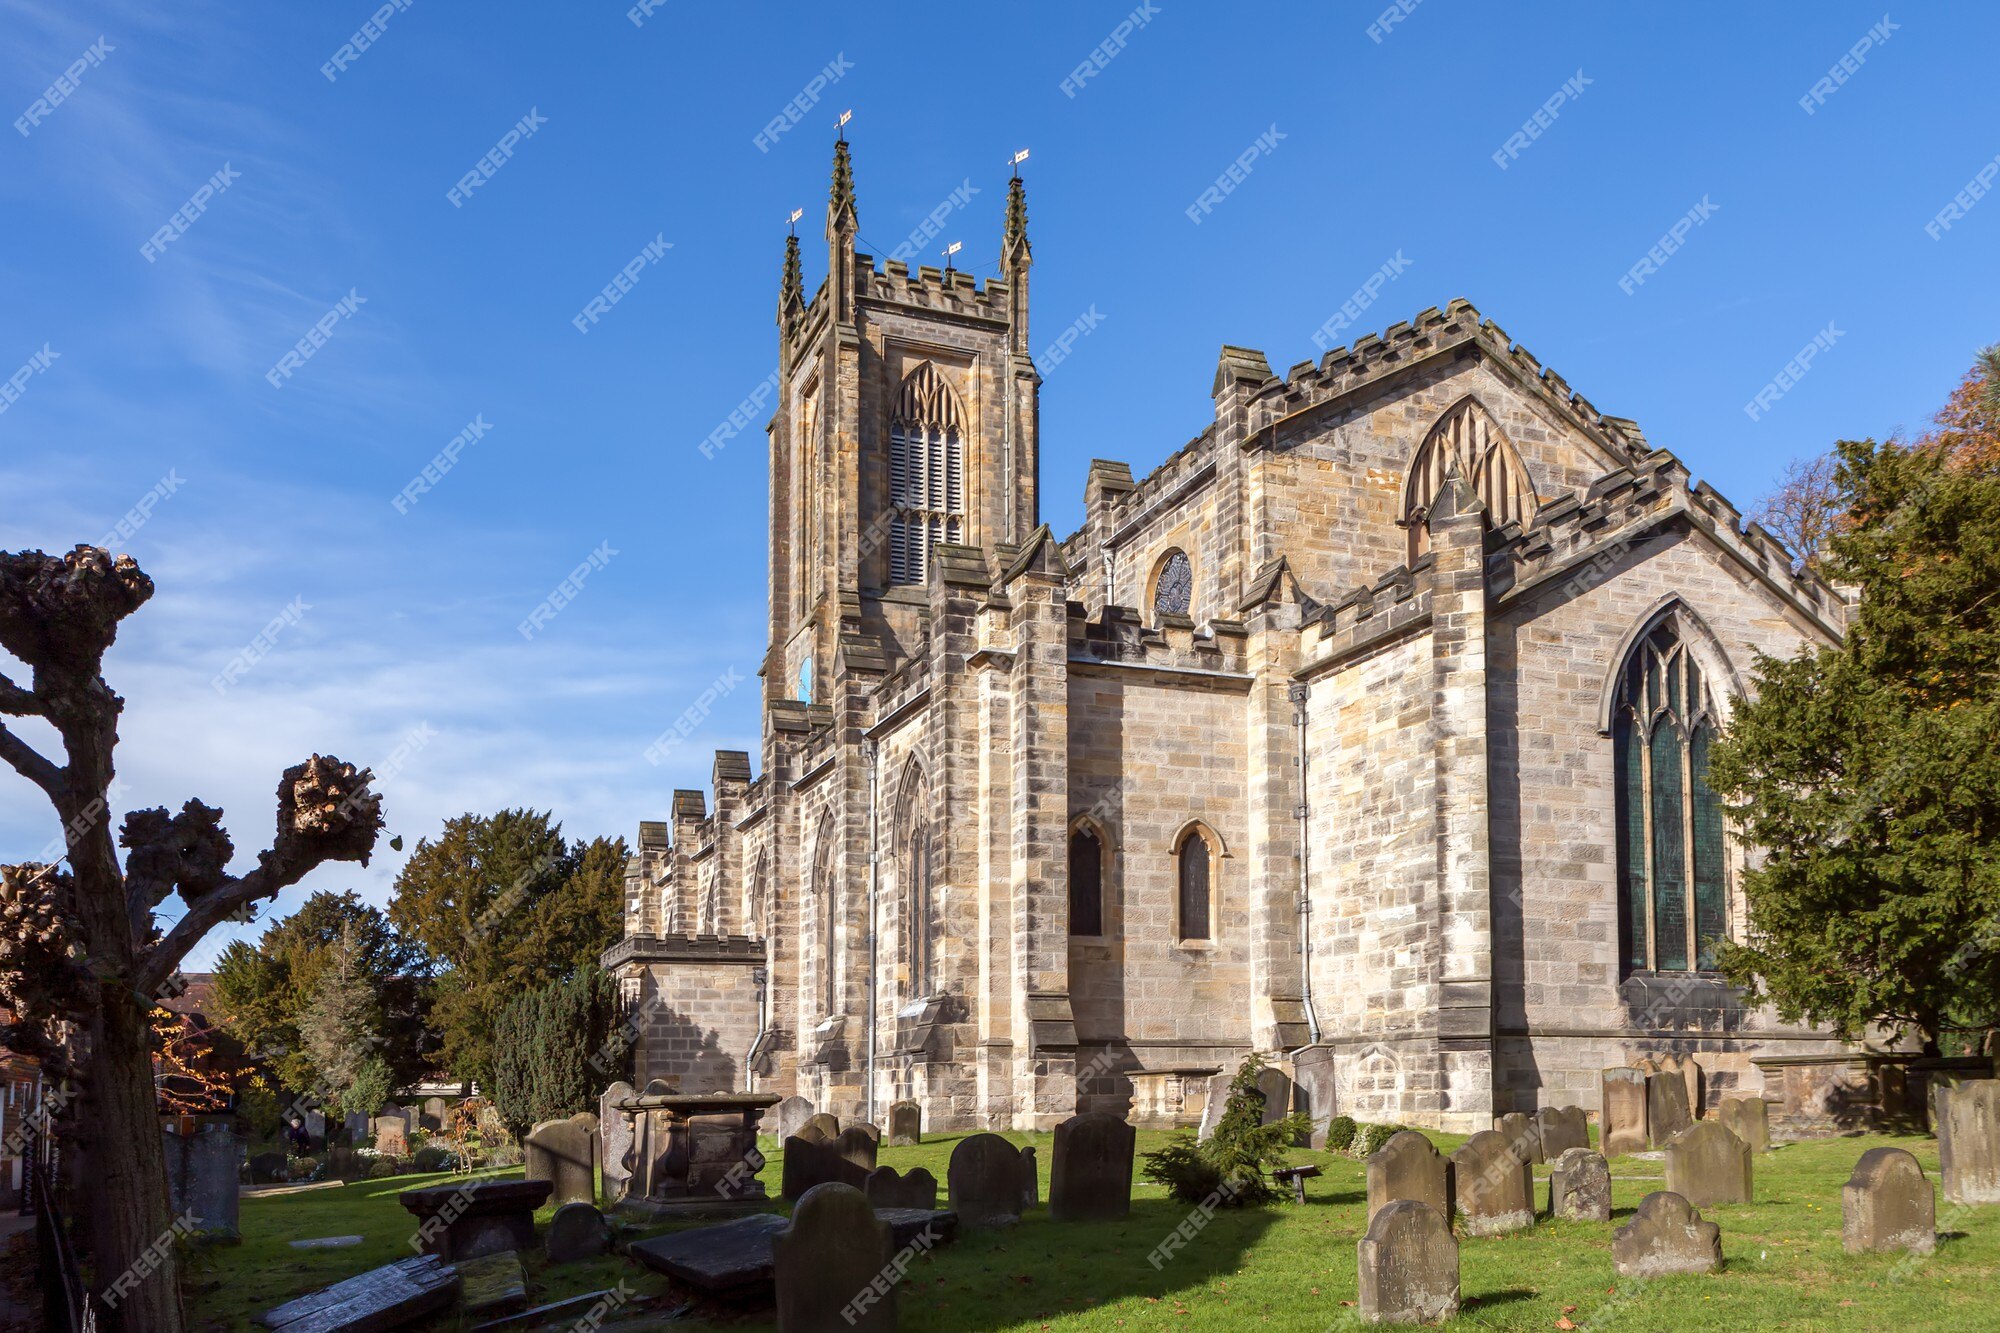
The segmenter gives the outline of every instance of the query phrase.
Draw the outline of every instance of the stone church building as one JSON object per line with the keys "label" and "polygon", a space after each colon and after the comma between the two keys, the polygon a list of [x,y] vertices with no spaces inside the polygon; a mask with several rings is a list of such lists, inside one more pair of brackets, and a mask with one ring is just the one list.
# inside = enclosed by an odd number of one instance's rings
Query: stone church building
{"label": "stone church building", "polygon": [[794,237],[778,290],[779,400],[770,424],[769,647],[761,670],[762,754],[717,753],[712,792],[675,791],[669,821],[642,824],[627,878],[626,937],[605,955],[635,1007],[638,1083],[798,1093],[847,1118],[914,1097],[932,1127],[1048,1127],[1081,1108],[1120,1111],[1152,1124],[1191,1120],[1211,1076],[1257,1051],[1295,1071],[1318,1113],[1471,1131],[1500,1111],[1597,1102],[1599,1069],[1651,1053],[1696,1052],[1718,1086],[1761,1087],[1752,1056],[1824,1054],[1835,1042],[1744,1006],[1712,970],[1714,942],[1744,930],[1743,857],[1705,780],[1707,750],[1759,652],[1783,655],[1841,634],[1845,602],[1628,420],[1605,415],[1462,299],[1275,375],[1261,351],[1223,346],[1213,381],[1214,416],[1141,479],[1121,460],[1090,464],[1082,530],[1060,539],[1039,521],[1040,420],[1029,326],[1031,254],[1022,181],[1010,184],[999,277],[986,281],[862,254],[848,144],[835,148],[824,283],[808,298]]}

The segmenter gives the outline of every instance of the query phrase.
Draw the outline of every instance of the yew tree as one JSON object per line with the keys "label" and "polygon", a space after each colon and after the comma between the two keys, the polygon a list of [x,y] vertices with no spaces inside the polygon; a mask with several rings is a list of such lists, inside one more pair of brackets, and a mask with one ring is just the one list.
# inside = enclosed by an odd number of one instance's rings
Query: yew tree
{"label": "yew tree", "polygon": [[[0,758],[49,800],[62,827],[65,853],[56,864],[0,866],[0,1000],[16,1017],[0,1038],[41,1059],[54,1077],[73,1080],[80,1094],[63,1113],[85,1177],[76,1181],[85,1247],[106,1328],[176,1333],[183,1329],[168,1203],[153,1067],[152,1008],[174,983],[180,962],[211,930],[330,861],[367,862],[383,822],[368,771],[319,754],[285,771],[277,787],[276,836],[246,874],[228,872],[235,850],[217,809],[190,798],[175,815],[162,808],[128,812],[113,838],[111,796],[122,699],[106,684],[101,666],[121,622],[151,598],[155,586],[132,558],[81,545],[66,555],[0,551],[0,647],[31,672],[25,685],[0,672]],[[45,723],[61,744],[61,762],[40,750],[8,717]],[[169,896],[179,898],[178,920],[156,915]]]}

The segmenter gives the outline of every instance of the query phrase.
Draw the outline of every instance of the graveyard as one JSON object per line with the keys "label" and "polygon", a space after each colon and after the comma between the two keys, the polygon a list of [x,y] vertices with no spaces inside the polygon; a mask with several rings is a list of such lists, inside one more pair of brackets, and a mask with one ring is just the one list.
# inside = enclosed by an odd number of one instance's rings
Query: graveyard
{"label": "graveyard", "polygon": [[[1871,1135],[1795,1141],[1760,1155],[1752,1203],[1705,1207],[1701,1215],[1719,1225],[1724,1267],[1715,1274],[1624,1280],[1612,1268],[1612,1235],[1665,1180],[1664,1162],[1630,1154],[1611,1158],[1611,1222],[1556,1221],[1547,1215],[1549,1167],[1534,1166],[1537,1218],[1528,1230],[1490,1237],[1459,1236],[1462,1305],[1453,1327],[1512,1330],[1615,1327],[1706,1329],[1989,1329],[2000,1270],[2000,1205],[1938,1208],[1939,1248],[1929,1257],[1844,1252],[1841,1192],[1860,1157],[1877,1148],[1907,1149],[1935,1183],[1938,1145],[1929,1137]],[[1204,1220],[1151,1183],[1136,1181],[1124,1220],[1055,1222],[1050,1214],[1052,1135],[1009,1133],[1009,1142],[1037,1148],[1040,1206],[1025,1209],[1017,1226],[967,1230],[912,1262],[899,1292],[900,1330],[968,1330],[1253,1328],[1314,1333],[1358,1323],[1356,1249],[1367,1228],[1366,1166],[1345,1154],[1295,1150],[1291,1160],[1321,1166],[1304,1203],[1218,1210]],[[359,1182],[243,1200],[241,1245],[199,1249],[189,1279],[191,1327],[249,1331],[254,1316],[284,1299],[410,1255],[411,1219],[396,1197],[408,1189],[453,1183],[447,1174]],[[550,1266],[536,1249],[524,1253],[530,1298],[542,1304],[626,1285],[635,1298],[604,1317],[603,1327],[642,1327],[678,1305],[664,1278],[616,1255]],[[879,1162],[905,1173],[925,1168],[943,1184],[959,1135],[880,1149]],[[765,1134],[761,1177],[777,1212],[784,1165],[779,1141]],[[291,1241],[337,1235],[363,1236],[351,1249],[298,1250]],[[671,1234],[701,1223],[635,1225],[620,1242]],[[1184,1224],[1193,1234],[1156,1268],[1148,1258]],[[732,1323],[674,1322],[675,1328],[769,1327],[768,1317]],[[1136,1147],[1141,1154],[1164,1145],[1167,1133],[1141,1129]],[[448,1316],[416,1327],[461,1331],[474,1323]],[[1426,1135],[1444,1153],[1463,1147],[1464,1136]],[[544,1234],[554,1209],[543,1208],[535,1219]]]}

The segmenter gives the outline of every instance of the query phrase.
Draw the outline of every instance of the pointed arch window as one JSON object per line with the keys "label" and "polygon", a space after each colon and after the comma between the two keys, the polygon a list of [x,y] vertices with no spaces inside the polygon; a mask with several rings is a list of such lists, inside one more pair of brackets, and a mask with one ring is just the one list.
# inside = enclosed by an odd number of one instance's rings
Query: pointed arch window
{"label": "pointed arch window", "polygon": [[810,910],[816,915],[814,934],[819,941],[819,994],[822,1016],[829,1016],[836,1012],[837,1002],[835,982],[836,966],[836,897],[830,850],[830,837],[823,834],[820,840],[814,864]]}
{"label": "pointed arch window", "polygon": [[1156,565],[1153,581],[1152,605],[1156,621],[1162,615],[1190,615],[1192,606],[1193,578],[1191,563],[1185,551],[1174,547],[1164,554]]}
{"label": "pointed arch window", "polygon": [[1069,934],[1076,936],[1103,936],[1103,907],[1102,894],[1104,853],[1103,844],[1095,830],[1087,824],[1080,824],[1072,831],[1069,848]]}
{"label": "pointed arch window", "polygon": [[1707,971],[1716,967],[1716,947],[1727,935],[1727,861],[1722,802],[1708,782],[1708,753],[1719,728],[1719,715],[1706,677],[1686,645],[1677,616],[1669,615],[1639,640],[1623,666],[1612,716],[1614,750],[1621,960],[1625,972]]}
{"label": "pointed arch window", "polygon": [[1540,504],[1524,461],[1477,398],[1467,397],[1448,410],[1428,433],[1413,456],[1405,488],[1401,524],[1408,529],[1410,561],[1429,551],[1428,515],[1448,476],[1454,471],[1467,481],[1483,506],[1490,526],[1497,527],[1513,520],[1525,528],[1532,524]]}
{"label": "pointed arch window", "polygon": [[957,393],[934,364],[926,360],[904,379],[891,417],[889,459],[890,485],[889,574],[891,584],[916,584],[926,579],[931,556],[939,545],[965,540],[964,454],[965,418]]}
{"label": "pointed arch window", "polygon": [[1209,941],[1212,937],[1212,875],[1213,849],[1199,827],[1192,827],[1184,835],[1176,854],[1177,876],[1177,937],[1183,941]]}

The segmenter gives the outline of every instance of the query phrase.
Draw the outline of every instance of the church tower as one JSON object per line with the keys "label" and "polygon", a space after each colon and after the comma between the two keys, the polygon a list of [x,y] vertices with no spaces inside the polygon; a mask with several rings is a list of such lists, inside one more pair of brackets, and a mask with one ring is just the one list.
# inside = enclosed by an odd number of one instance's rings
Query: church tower
{"label": "church tower", "polygon": [[767,703],[824,701],[843,635],[875,640],[891,660],[907,654],[921,636],[932,557],[942,546],[965,545],[987,551],[1020,543],[1038,524],[1038,377],[1028,349],[1029,247],[1024,186],[1017,175],[1009,183],[997,276],[981,284],[971,273],[873,257],[858,251],[859,225],[850,144],[836,142],[825,227],[827,278],[809,302],[805,298],[798,238],[787,239],[778,305],[780,404],[770,427],[771,529],[770,639],[764,686]]}

